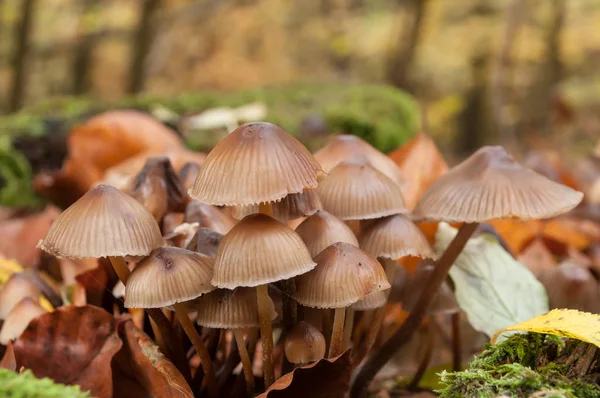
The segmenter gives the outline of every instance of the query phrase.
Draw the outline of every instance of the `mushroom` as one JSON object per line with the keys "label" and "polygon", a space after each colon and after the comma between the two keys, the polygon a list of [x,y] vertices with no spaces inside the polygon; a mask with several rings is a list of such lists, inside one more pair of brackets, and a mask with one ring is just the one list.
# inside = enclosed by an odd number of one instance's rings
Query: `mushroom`
{"label": "mushroom", "polygon": [[30,280],[27,276],[21,273],[13,273],[5,283],[0,291],[0,320],[6,319],[6,318],[14,307],[23,299],[27,297],[30,297],[36,300],[41,296],[41,292],[37,285]]}
{"label": "mushroom", "polygon": [[325,210],[320,210],[303,221],[295,230],[305,243],[310,253],[313,258],[326,248],[335,243],[340,242],[348,243],[357,247],[359,246],[357,238],[349,227],[342,221]]}
{"label": "mushroom", "polygon": [[[281,222],[285,222],[299,218],[313,215],[323,207],[319,197],[314,189],[307,189],[301,193],[288,195],[280,201],[273,203],[273,217]],[[234,218],[241,219],[247,215],[259,212],[259,204],[251,205],[236,207],[233,208],[232,215]]]}
{"label": "mushroom", "polygon": [[311,271],[296,277],[296,291],[294,297],[299,303],[307,307],[335,309],[333,327],[329,353],[329,358],[341,354],[343,339],[344,321],[346,309],[371,292],[388,289],[390,285],[383,269],[378,262],[356,247],[346,243],[336,243],[323,250],[315,259],[317,266]]}
{"label": "mushroom", "polygon": [[402,172],[394,161],[362,139],[353,135],[338,135],[330,138],[324,147],[314,153],[315,158],[321,165],[324,171],[329,173],[336,166],[340,163],[360,157],[364,158],[376,169],[388,177],[402,187],[407,183],[406,179],[402,176]]}
{"label": "mushroom", "polygon": [[200,228],[207,228],[221,234],[225,234],[230,231],[237,221],[224,212],[215,207],[199,201],[192,201],[187,206],[185,211],[184,222],[191,223],[197,222]]}
{"label": "mushroom", "polygon": [[300,321],[288,333],[285,338],[284,349],[285,355],[289,362],[297,366],[302,366],[321,359],[325,356],[326,346],[326,340],[322,333],[308,322]]}
{"label": "mushroom", "polygon": [[[272,202],[277,202],[292,194],[298,194],[308,189],[316,189],[324,174],[319,164],[302,144],[280,128],[270,123],[248,123],[239,127],[223,138],[208,155],[189,194],[192,198],[215,206],[238,206],[259,205],[259,212],[273,216]],[[277,227],[265,216],[259,218],[248,216],[229,232],[221,243],[215,262],[215,276],[212,283],[218,287],[231,288],[242,286],[256,286],[259,313],[261,317],[261,331],[265,385],[267,389],[274,381],[272,358],[272,330],[267,308],[268,298],[267,284],[291,277],[311,269],[315,265],[300,238],[288,227],[282,224]],[[241,257],[238,253],[251,254],[250,257]],[[276,242],[286,244],[285,248],[274,244]],[[258,227],[269,227],[266,231],[254,228]],[[266,260],[263,265],[258,262],[257,258]],[[239,259],[238,263],[228,260]],[[282,251],[291,251],[284,255]]]}
{"label": "mushroom", "polygon": [[6,345],[9,341],[19,337],[27,327],[30,321],[42,314],[48,312],[44,309],[43,309],[35,299],[31,297],[25,297],[14,306],[7,316],[0,330],[0,344]]}
{"label": "mushroom", "polygon": [[351,392],[351,397],[361,396],[365,391],[369,383],[382,366],[407,342],[418,328],[435,294],[447,276],[449,269],[464,247],[468,239],[475,231],[479,223],[494,219],[514,218],[524,220],[550,218],[569,211],[581,202],[583,194],[570,188],[552,181],[520,165],[500,146],[481,148],[470,157],[452,169],[431,185],[418,202],[413,214],[416,219],[434,221],[463,222],[459,232],[438,261],[434,271],[426,287],[421,293],[412,312],[397,332],[365,364],[355,379]]}
{"label": "mushroom", "polygon": [[187,249],[196,252],[201,253],[213,258],[216,257],[217,252],[224,235],[206,228],[200,228],[192,238],[187,247]]}
{"label": "mushroom", "polygon": [[193,345],[201,360],[201,364],[206,377],[206,386],[213,397],[219,396],[211,357],[202,339],[198,333],[188,315],[185,303],[211,291],[215,289],[210,282],[213,271],[213,259],[207,256],[184,249],[173,247],[161,247],[153,251],[138,264],[131,274],[125,287],[125,308],[157,308],[173,306],[180,323]]}
{"label": "mushroom", "polygon": [[571,261],[567,260],[551,268],[543,270],[538,278],[545,288],[548,294],[549,304],[550,308],[564,308],[575,309],[583,311],[598,313],[600,309],[598,304],[599,298],[598,284],[590,271],[585,267]]}
{"label": "mushroom", "polygon": [[179,172],[179,178],[182,184],[186,190],[191,188],[198,174],[201,167],[199,163],[193,162],[188,162],[182,166]]}
{"label": "mushroom", "polygon": [[[239,287],[234,290],[218,289],[196,300],[197,308],[197,323],[204,327],[224,329],[232,329],[240,355],[247,388],[248,396],[252,396],[254,392],[254,376],[252,366],[252,361],[247,350],[242,328],[259,328],[261,321],[258,315],[258,302],[255,288]],[[276,318],[277,314],[274,309],[273,302],[268,298],[268,314],[271,321]]]}

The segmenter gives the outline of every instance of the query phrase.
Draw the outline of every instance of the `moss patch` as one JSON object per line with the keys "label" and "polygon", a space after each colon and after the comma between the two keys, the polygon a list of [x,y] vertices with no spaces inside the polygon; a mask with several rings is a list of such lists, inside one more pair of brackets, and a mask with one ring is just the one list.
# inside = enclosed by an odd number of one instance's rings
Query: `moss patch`
{"label": "moss patch", "polygon": [[29,369],[19,374],[6,369],[0,369],[0,396],[8,398],[81,398],[88,397],[89,394],[81,391],[79,386],[67,386],[56,383],[49,378],[37,379]]}
{"label": "moss patch", "polygon": [[[591,398],[600,397],[600,390],[597,384],[599,351],[589,344],[574,340],[563,340],[554,336],[531,333],[529,334],[517,334],[498,344],[487,346],[483,353],[470,363],[469,368],[463,371],[450,373],[444,372],[440,373],[441,381],[446,387],[437,391],[441,397],[452,398],[457,397],[473,397],[490,398],[502,395],[513,397],[528,397],[536,392],[541,397],[554,397]],[[584,368],[582,362],[585,358],[589,359],[590,366]]]}

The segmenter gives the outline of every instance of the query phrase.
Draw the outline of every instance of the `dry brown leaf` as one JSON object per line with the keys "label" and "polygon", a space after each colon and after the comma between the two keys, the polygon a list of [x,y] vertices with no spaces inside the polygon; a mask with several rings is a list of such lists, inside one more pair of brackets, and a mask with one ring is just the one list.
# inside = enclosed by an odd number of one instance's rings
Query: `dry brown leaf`
{"label": "dry brown leaf", "polygon": [[565,166],[561,159],[561,155],[557,151],[547,150],[541,151],[531,151],[523,162],[523,165],[552,180],[568,186],[576,190],[581,190],[581,186],[578,181],[573,175]]}
{"label": "dry brown leaf", "polygon": [[425,190],[438,178],[448,171],[448,167],[437,147],[432,139],[424,133],[421,133],[413,139],[393,152],[388,155],[402,170],[402,175],[412,183],[403,188],[403,194],[408,208],[412,210]]}
{"label": "dry brown leaf", "polygon": [[150,396],[155,398],[184,397],[192,398],[194,396],[184,378],[175,367],[159,350],[152,340],[142,331],[133,325],[132,319],[124,319],[119,323],[118,330],[124,346],[114,357],[112,362],[115,384],[115,396],[129,396],[133,397]]}
{"label": "dry brown leaf", "polygon": [[0,368],[9,369],[7,370],[16,371],[17,369],[17,364],[13,347],[12,342],[8,342],[6,349],[3,356],[0,360]]}
{"label": "dry brown leaf", "polygon": [[552,254],[545,244],[543,240],[539,239],[536,239],[522,251],[517,258],[518,261],[526,265],[534,275],[539,276],[544,270],[552,268],[557,264]]}
{"label": "dry brown leaf", "polygon": [[334,397],[344,398],[349,388],[350,379],[352,368],[350,351],[348,350],[339,356],[329,359],[324,359],[304,367],[298,368],[291,372],[282,376],[266,391],[257,398],[274,398],[279,397],[292,398],[296,397],[301,398],[311,397],[312,398],[336,398]]}
{"label": "dry brown leaf", "polygon": [[78,283],[85,289],[87,303],[98,306],[103,306],[105,295],[112,295],[111,291],[118,280],[111,266],[106,259],[100,259],[98,267],[77,275],[75,278]]}
{"label": "dry brown leaf", "polygon": [[110,365],[112,357],[121,349],[122,343],[117,334],[115,318],[102,309],[88,305],[83,307],[69,306],[59,308],[53,312],[42,315],[32,321],[24,332],[13,344],[18,367],[30,368],[37,378],[48,377],[59,383],[70,385],[77,384],[84,391],[90,391],[92,396],[101,398],[113,396],[112,370]]}

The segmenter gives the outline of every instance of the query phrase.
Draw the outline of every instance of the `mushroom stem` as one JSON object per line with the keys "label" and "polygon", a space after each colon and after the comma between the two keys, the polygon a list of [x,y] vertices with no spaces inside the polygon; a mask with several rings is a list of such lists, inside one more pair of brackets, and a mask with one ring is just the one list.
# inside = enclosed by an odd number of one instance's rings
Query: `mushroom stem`
{"label": "mushroom stem", "polygon": [[424,327],[426,335],[426,346],[425,351],[416,371],[410,383],[407,388],[410,390],[416,390],[426,371],[430,363],[433,351],[433,332],[429,326],[430,325],[425,325]]}
{"label": "mushroom stem", "polygon": [[330,344],[329,353],[328,357],[331,358],[341,354],[342,352],[343,339],[344,329],[344,323],[346,308],[342,307],[343,308],[336,308],[334,318],[332,330],[332,335]]}
{"label": "mushroom stem", "polygon": [[321,311],[322,317],[323,333],[326,339],[326,342],[327,350],[329,350],[331,346],[331,338],[333,327],[332,322],[331,310],[329,309],[323,309],[319,311]]}
{"label": "mushroom stem", "polygon": [[119,279],[125,286],[130,275],[130,271],[123,257],[109,256],[109,260]]}
{"label": "mushroom stem", "polygon": [[356,236],[358,236],[360,232],[361,227],[360,224],[360,220],[346,220],[346,223],[348,226]]}
{"label": "mushroom stem", "polygon": [[349,349],[351,337],[354,324],[354,316],[355,312],[352,308],[348,307],[346,311],[345,320],[342,348],[344,350]]}
{"label": "mushroom stem", "polygon": [[452,336],[452,343],[453,371],[457,372],[461,370],[462,354],[461,342],[460,323],[460,312],[456,312],[451,314]]}
{"label": "mushroom stem", "polygon": [[379,348],[372,357],[370,357],[355,377],[350,393],[351,398],[365,397],[368,386],[374,377],[379,371],[404,345],[408,343],[424,319],[427,310],[445,279],[452,265],[463,249],[469,239],[478,227],[479,223],[463,223],[455,237],[437,262],[435,269],[408,317],[398,330],[383,344]]}
{"label": "mushroom stem", "polygon": [[236,342],[240,356],[241,360],[246,383],[246,388],[248,396],[251,397],[253,396],[255,387],[254,380],[254,376],[252,366],[252,362],[249,356],[241,329],[232,329]]}
{"label": "mushroom stem", "polygon": [[174,306],[175,311],[180,323],[193,345],[200,358],[202,367],[204,371],[206,384],[209,392],[209,395],[213,397],[218,397],[218,392],[215,375],[211,358],[209,353],[202,339],[198,333],[189,317],[184,303],[175,303]]}
{"label": "mushroom stem", "polygon": [[271,320],[269,308],[268,284],[256,286],[259,317],[260,321],[261,338],[263,359],[263,367],[265,386],[267,389],[274,381],[274,372],[272,355],[273,349],[273,338]]}

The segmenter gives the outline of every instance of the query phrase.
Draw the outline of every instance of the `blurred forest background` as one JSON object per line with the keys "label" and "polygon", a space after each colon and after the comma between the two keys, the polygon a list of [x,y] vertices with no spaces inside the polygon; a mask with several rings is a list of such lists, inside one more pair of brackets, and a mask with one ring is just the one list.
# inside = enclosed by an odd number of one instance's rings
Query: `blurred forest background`
{"label": "blurred forest background", "polygon": [[462,155],[485,143],[505,143],[515,150],[551,146],[573,153],[591,152],[592,143],[600,134],[600,1],[594,0],[323,0],[308,1],[253,0],[0,0],[0,113],[7,114],[41,103],[54,103],[56,97],[85,96],[96,101],[117,101],[124,96],[139,93],[168,97],[187,92],[210,90],[232,91],[304,83],[319,85],[324,82],[391,84],[413,95],[420,109],[421,128],[433,136],[445,151]]}

